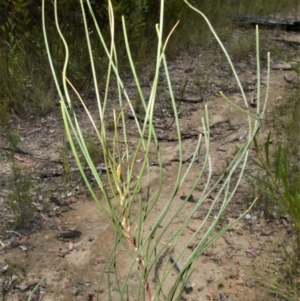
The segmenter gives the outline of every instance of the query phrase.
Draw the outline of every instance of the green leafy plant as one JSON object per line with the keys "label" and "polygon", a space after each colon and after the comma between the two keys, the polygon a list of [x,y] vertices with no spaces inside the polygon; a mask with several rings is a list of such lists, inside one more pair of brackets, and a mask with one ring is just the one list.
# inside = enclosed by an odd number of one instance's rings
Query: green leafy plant
{"label": "green leafy plant", "polygon": [[[2,63],[0,75],[0,121],[5,121],[11,109],[22,116],[26,114],[36,116],[47,113],[55,105],[52,78],[48,71],[48,65],[41,27],[41,20],[40,7],[32,0],[0,1],[0,59]],[[121,16],[124,15],[128,20],[126,28],[131,41],[131,51],[139,68],[144,68],[148,61],[155,56],[156,43],[152,43],[156,39],[156,34],[153,24],[159,21],[159,14],[160,6],[158,1],[146,0],[119,0],[115,3],[115,42],[118,55],[118,65],[129,65],[126,56],[126,49],[123,42]],[[234,20],[227,16],[238,14],[270,15],[279,12],[297,12],[298,0],[254,0],[250,3],[246,0],[225,0],[219,1],[203,0],[196,3],[197,7],[207,15],[223,40],[227,40],[236,34],[232,35],[232,29],[236,28]],[[58,4],[57,17],[62,20],[60,28],[68,44],[71,56],[68,64],[69,78],[78,89],[85,88],[92,79],[87,47],[85,43],[81,10],[78,0],[60,0]],[[204,44],[212,37],[205,21],[200,19],[180,0],[169,0],[165,6],[165,34],[170,31],[174,23],[179,19],[185,19],[179,26],[168,46],[168,55],[178,53],[178,50],[186,49],[193,45]],[[49,40],[49,49],[53,59],[53,63],[57,69],[61,68],[64,55],[64,47],[57,35],[56,26],[52,17],[53,1],[45,1],[45,11]],[[90,1],[102,30],[104,41],[110,41],[109,17],[107,13],[108,5],[105,1]],[[107,58],[95,31],[90,30],[91,42],[95,53],[94,62],[97,67],[97,75],[105,76],[104,70],[107,63]],[[240,57],[249,48],[247,39],[240,48],[236,42],[231,43]],[[94,23],[89,13],[87,19],[88,24]]]}
{"label": "green leafy plant", "polygon": [[15,215],[15,223],[17,228],[21,228],[26,226],[29,221],[33,218],[36,211],[35,207],[32,203],[32,198],[31,194],[32,188],[32,182],[29,176],[22,173],[20,169],[16,164],[14,158],[11,165],[12,169],[12,179],[11,188],[12,192],[8,196],[9,201],[8,204],[11,209]]}
{"label": "green leafy plant", "polygon": [[[88,109],[80,94],[68,77],[68,66],[71,59],[68,44],[61,30],[61,23],[57,16],[57,1],[54,1],[55,19],[59,34],[65,48],[65,58],[62,73],[56,70],[51,56],[44,13],[43,17],[43,28],[50,65],[61,101],[61,109],[67,136],[75,159],[85,183],[96,203],[114,229],[115,233],[115,243],[107,259],[100,278],[99,287],[106,287],[109,300],[115,300],[112,284],[116,289],[119,300],[128,300],[132,294],[136,300],[181,300],[184,291],[193,289],[187,282],[194,270],[193,262],[229,228],[231,223],[218,232],[215,227],[238,187],[244,172],[251,143],[261,124],[261,119],[265,111],[266,101],[262,110],[260,104],[260,65],[257,57],[257,110],[256,115],[249,112],[249,106],[238,76],[227,52],[206,16],[186,1],[188,7],[202,17],[218,42],[228,61],[243,96],[245,109],[238,106],[222,93],[223,98],[248,118],[249,129],[247,139],[217,181],[212,180],[213,168],[211,160],[209,115],[207,105],[199,121],[204,129],[199,136],[189,164],[185,168],[183,156],[185,149],[180,130],[180,123],[165,54],[168,43],[179,22],[175,24],[169,33],[164,32],[164,14],[165,2],[160,0],[159,22],[156,26],[157,39],[156,58],[154,62],[155,69],[149,98],[143,92],[130,47],[130,40],[127,33],[127,24],[123,15],[122,26],[126,52],[133,79],[137,88],[139,105],[144,113],[143,119],[139,120],[135,113],[135,106],[128,94],[118,66],[118,50],[115,43],[116,38],[114,13],[111,1],[108,1],[108,17],[110,32],[110,39],[107,43],[89,0],[80,2],[90,65],[96,97],[98,111],[96,115]],[[173,113],[179,159],[174,182],[170,187],[164,185],[167,176],[163,163],[163,155],[154,121],[159,72],[162,66],[165,72]],[[92,158],[88,141],[84,135],[71,98],[71,94],[76,95],[90,122],[94,135],[99,143],[107,173],[105,177],[98,172]],[[94,62],[94,54],[90,33],[92,25],[107,57],[107,79],[105,92],[103,97],[99,94],[97,73]],[[215,197],[198,227],[186,242],[181,242],[181,235],[194,215],[201,206],[207,205],[206,198],[215,191]],[[201,194],[190,212],[184,213],[184,208],[201,181],[204,185]],[[118,94],[118,110],[108,111],[109,89],[114,89]],[[173,280],[173,285],[168,288],[164,285],[172,276],[172,270],[179,260],[183,261],[184,255],[188,257],[183,263],[178,274]],[[121,277],[119,268],[125,249],[129,262],[125,276]],[[191,187],[181,203],[176,202],[185,181],[191,181]],[[128,110],[134,119],[134,129],[137,134],[135,139],[130,135],[127,116]],[[87,164],[102,195],[90,184],[84,164]],[[182,216],[184,220],[174,231],[170,232],[171,226],[177,216]],[[194,241],[201,232],[201,239],[191,253],[187,253],[188,246]],[[159,261],[169,257],[173,262],[159,269]],[[202,146],[206,151],[198,166],[195,162]],[[107,132],[107,127],[113,119],[113,134]],[[154,172],[158,185],[154,188],[152,181]],[[199,172],[197,177],[190,175],[194,168]],[[138,274],[138,284],[131,278],[133,274]],[[161,212],[155,212],[155,208],[159,203],[162,207]],[[162,192],[167,192],[168,198],[162,198]],[[258,34],[257,28],[257,53],[259,53]],[[149,281],[152,277],[156,278],[156,284]],[[93,20],[93,24],[88,24],[87,19]],[[99,118],[100,129],[95,123]],[[153,172],[152,161],[157,169]],[[155,221],[149,224],[150,216]],[[45,1],[43,1],[43,13],[45,8]]]}
{"label": "green leafy plant", "polygon": [[299,198],[300,194],[300,171],[296,174],[292,175],[296,181],[290,181],[291,177],[290,176],[289,159],[288,154],[284,152],[281,144],[279,144],[275,153],[274,160],[271,158],[269,146],[270,145],[271,133],[270,133],[267,138],[266,142],[264,144],[264,153],[261,152],[259,145],[256,139],[254,139],[255,150],[259,161],[254,161],[258,167],[266,173],[266,180],[262,181],[262,179],[254,176],[252,178],[259,180],[262,184],[257,186],[262,192],[268,195],[278,204],[283,211],[289,215],[293,222],[297,231],[298,240],[298,246],[300,250],[300,200]]}
{"label": "green leafy plant", "polygon": [[275,205],[291,220],[296,232],[296,260],[300,265],[300,167],[299,160],[300,156],[299,149],[300,138],[299,136],[300,124],[299,120],[300,114],[300,98],[299,93],[291,91],[285,98],[276,108],[272,113],[274,128],[274,135],[282,141],[273,146],[271,132],[262,146],[255,137],[254,141],[256,157],[249,157],[258,168],[258,173],[248,173],[252,182],[253,186],[261,195],[266,210],[266,214],[273,209]]}
{"label": "green leafy plant", "polygon": [[7,154],[7,158],[10,160],[10,164],[12,172],[12,176],[10,186],[11,193],[8,194],[8,204],[11,209],[15,215],[15,225],[17,228],[21,228],[27,225],[28,221],[30,221],[34,216],[36,210],[35,207],[32,203],[32,199],[31,194],[33,187],[31,179],[29,175],[23,173],[20,167],[16,163],[15,157],[15,152],[19,150],[18,145],[20,141],[20,136],[16,133],[8,126],[6,128],[6,138],[9,146]]}
{"label": "green leafy plant", "polygon": [[291,255],[286,252],[285,264],[280,267],[278,272],[278,276],[274,282],[274,278],[271,282],[267,277],[259,277],[258,282],[262,283],[266,289],[269,298],[266,300],[270,300],[273,296],[277,299],[282,299],[290,301],[298,301],[300,292],[299,275],[299,265]]}
{"label": "green leafy plant", "polygon": [[270,132],[264,144],[264,151],[261,150],[256,138],[254,142],[257,159],[251,157],[251,159],[263,174],[263,176],[251,173],[247,173],[253,181],[252,182],[255,188],[264,196],[270,199],[271,204],[275,204],[286,214],[287,214],[292,221],[296,231],[297,240],[297,257],[298,265],[300,262],[300,171],[299,166],[296,172],[292,173],[291,172],[292,167],[288,164],[292,156],[285,152],[283,147],[280,143],[274,154],[270,150],[270,144],[271,134]]}
{"label": "green leafy plant", "polygon": [[94,165],[96,166],[100,163],[103,162],[103,155],[101,147],[99,145],[97,140],[95,141],[94,137],[89,133],[88,133],[85,139],[87,147],[87,149],[92,160]]}
{"label": "green leafy plant", "polygon": [[271,283],[265,278],[260,279],[268,291],[287,300],[298,300],[300,291],[299,279],[300,257],[300,154],[299,150],[300,138],[299,134],[300,126],[300,97],[297,85],[297,80],[292,90],[289,85],[282,100],[276,104],[269,117],[269,123],[273,129],[272,136],[270,132],[264,142],[261,142],[258,136],[254,141],[255,151],[255,155],[250,158],[256,168],[254,172],[247,172],[256,195],[259,194],[260,204],[263,207],[266,219],[283,217],[290,221],[293,237],[295,238],[288,241],[288,247],[285,243],[281,245],[285,264],[280,267],[279,277]]}
{"label": "green leafy plant", "polygon": [[7,294],[14,289],[14,287],[20,283],[21,281],[20,276],[21,278],[20,273],[21,273],[23,277],[26,273],[26,267],[21,264],[16,263],[9,260],[5,260],[5,266],[2,268],[1,273],[1,278],[0,292],[2,296],[2,301],[6,301],[7,299]]}
{"label": "green leafy plant", "polygon": [[69,160],[69,156],[70,150],[68,141],[64,141],[66,140],[65,134],[63,137],[63,146],[61,152],[61,157],[63,164],[63,177],[65,188],[67,189],[68,185],[69,186],[71,174],[71,169]]}

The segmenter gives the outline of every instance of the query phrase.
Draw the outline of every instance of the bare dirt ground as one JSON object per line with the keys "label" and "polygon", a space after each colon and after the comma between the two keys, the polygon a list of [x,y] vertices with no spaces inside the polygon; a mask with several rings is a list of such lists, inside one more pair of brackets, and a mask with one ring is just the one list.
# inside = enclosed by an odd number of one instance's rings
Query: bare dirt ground
{"label": "bare dirt ground", "polygon": [[[80,301],[93,300],[104,261],[113,245],[114,231],[87,192],[78,172],[74,171],[76,167],[70,151],[66,146],[64,131],[59,108],[43,118],[25,120],[17,116],[11,116],[11,126],[20,136],[19,150],[14,153],[14,160],[20,168],[31,176],[33,183],[32,201],[37,210],[36,216],[26,229],[16,229],[13,225],[14,215],[7,205],[8,197],[12,190],[12,161],[8,159],[7,153],[12,153],[4,132],[0,136],[1,157],[0,172],[1,176],[0,213],[0,223],[3,228],[0,238],[0,285],[8,290],[5,300],[27,300],[30,291],[36,283],[46,276],[34,300]],[[257,279],[266,279],[270,282],[281,279],[281,268],[285,261],[285,256],[280,246],[284,244],[289,249],[294,239],[289,221],[279,216],[267,219],[262,204],[257,204],[245,219],[233,227],[195,262],[195,271],[190,280],[193,285],[193,291],[185,295],[185,300],[263,300],[266,291]],[[216,45],[213,43],[205,47],[200,47],[190,52],[183,52],[168,63],[175,91],[180,89],[186,83],[184,98],[204,98],[200,103],[182,103],[180,109],[182,113],[181,125],[185,146],[185,156],[189,155],[196,144],[196,139],[201,130],[200,118],[204,115],[204,106],[208,105],[211,121],[211,152],[215,178],[222,173],[228,161],[233,158],[237,147],[243,144],[248,121],[241,118],[241,113],[227,104],[218,94],[222,90],[238,104],[242,106],[242,99],[229,68],[220,52],[211,50]],[[300,60],[299,48],[280,42],[273,41],[270,49],[264,45],[262,55],[276,46],[284,58],[288,52],[290,60],[286,61],[272,54],[271,85],[268,108],[259,137],[263,141],[268,135],[274,107],[280,102],[284,102],[287,89],[292,85],[284,80],[284,73],[291,79],[296,74],[289,66]],[[172,188],[177,167],[177,141],[172,141],[173,129],[161,131],[162,138],[160,145],[164,158],[164,187],[160,203],[154,208],[154,212],[159,212]],[[247,180],[243,179],[241,187],[234,197],[219,225],[224,226],[240,215],[251,203],[253,196]],[[256,95],[255,55],[250,53],[244,61],[237,62],[236,66],[249,100]],[[182,237],[182,242],[186,241],[200,222],[206,207],[202,207],[189,223]],[[171,117],[166,116],[166,96],[162,91],[159,95],[159,100],[163,114],[162,122],[171,122]],[[59,239],[58,234],[75,229],[83,233],[79,238]],[[277,38],[300,42],[299,35],[291,33],[279,32]],[[124,81],[128,92],[133,98],[136,92],[128,74],[128,82]],[[266,60],[262,64],[262,88],[264,96],[266,80]],[[16,264],[14,275],[8,276],[4,270],[8,260],[9,265]],[[190,182],[186,181],[177,198],[178,206],[182,201],[179,197],[189,190]],[[184,219],[184,214],[177,217],[170,229],[171,233]],[[111,107],[118,109],[116,94],[111,92]],[[86,125],[85,132],[89,133],[89,125],[83,112],[79,113],[79,117]],[[98,300],[107,300],[107,290],[104,286]],[[201,163],[195,163],[191,173],[196,177]],[[90,109],[97,109],[93,97],[87,101]],[[153,165],[153,187],[157,186],[156,167]],[[183,212],[189,212],[194,205],[191,201],[186,206]],[[275,37],[272,31],[263,33],[270,40]],[[150,216],[147,222],[150,226],[156,216]],[[144,82],[147,91],[148,75],[145,74]],[[196,198],[201,194],[201,186],[195,192]],[[131,143],[133,147],[136,140],[133,134]],[[117,300],[116,291],[111,294]],[[19,276],[13,282],[12,276]],[[268,300],[276,300],[271,295]],[[188,252],[181,259],[187,258]],[[173,285],[170,278],[169,286]]]}

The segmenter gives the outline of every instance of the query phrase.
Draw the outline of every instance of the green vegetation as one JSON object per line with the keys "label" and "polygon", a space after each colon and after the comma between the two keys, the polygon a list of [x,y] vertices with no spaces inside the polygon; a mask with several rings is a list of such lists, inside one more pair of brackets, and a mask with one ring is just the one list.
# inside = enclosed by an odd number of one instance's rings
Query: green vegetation
{"label": "green vegetation", "polygon": [[14,153],[8,154],[10,158],[12,171],[12,177],[10,185],[11,192],[8,196],[9,201],[8,204],[11,209],[15,215],[14,220],[15,225],[13,226],[17,229],[22,228],[28,226],[28,222],[32,221],[36,211],[36,207],[33,204],[32,197],[32,193],[33,187],[31,179],[29,175],[23,173],[19,167],[18,167],[14,158]]}
{"label": "green vegetation", "polygon": [[273,209],[276,204],[284,213],[288,215],[294,226],[297,233],[297,246],[296,251],[298,264],[300,264],[300,151],[299,147],[300,143],[300,137],[299,133],[300,129],[300,87],[299,82],[296,86],[292,86],[292,91],[288,91],[284,101],[280,101],[272,113],[272,118],[269,122],[273,129],[273,137],[269,134],[262,148],[259,143],[255,138],[255,150],[258,158],[252,158],[252,160],[259,168],[260,175],[250,175],[255,181],[253,182],[255,189],[259,190],[266,204],[267,213]]}
{"label": "green vegetation", "polygon": [[[41,9],[34,0],[12,0],[0,3],[0,59],[3,63],[0,75],[0,122],[5,125],[13,149],[17,149],[18,136],[10,133],[8,112],[14,112],[21,116],[37,116],[49,112],[58,98],[62,100],[62,112],[70,145],[85,182],[95,200],[116,230],[116,244],[103,270],[101,281],[105,285],[105,267],[116,271],[117,251],[120,243],[134,259],[124,282],[107,274],[107,285],[116,280],[120,296],[128,294],[131,273],[138,272],[140,279],[138,286],[137,300],[150,299],[151,291],[149,287],[144,290],[158,257],[171,251],[167,244],[175,245],[187,224],[181,225],[173,236],[165,239],[166,247],[158,244],[166,233],[159,228],[167,216],[169,221],[163,226],[167,228],[183,207],[179,208],[174,216],[168,216],[168,211],[192,165],[191,163],[182,178],[182,163],[179,164],[177,180],[163,211],[158,217],[151,230],[147,232],[146,222],[160,196],[163,180],[162,158],[153,123],[154,101],[157,94],[159,66],[163,66],[168,75],[166,57],[172,57],[182,50],[188,50],[198,45],[207,46],[215,34],[208,27],[213,26],[228,51],[236,61],[247,60],[248,52],[255,53],[256,41],[251,29],[241,36],[234,34],[236,23],[231,17],[237,14],[251,14],[265,16],[292,16],[300,0],[229,0],[219,1],[203,0],[195,4],[211,21],[201,18],[181,0],[166,0],[164,18],[160,17],[159,1],[118,0],[114,2],[115,37],[111,38],[112,23],[108,13],[112,13],[107,1],[83,1],[86,14],[82,14],[81,0],[62,0],[57,3],[57,21],[53,17],[53,1],[44,1],[45,25],[48,43],[46,51],[41,23]],[[285,213],[294,224],[297,238],[294,257],[290,259],[295,267],[299,267],[300,257],[300,178],[299,155],[300,105],[299,90],[295,90],[278,108],[281,113],[276,117],[280,129],[286,129],[274,150],[270,147],[271,134],[262,146],[255,140],[256,158],[252,157],[260,171],[259,175],[252,175],[255,191],[259,191],[268,211],[275,204]],[[173,268],[167,265],[161,273],[156,292],[152,290],[152,298],[168,300],[180,299],[185,285],[192,272],[192,264],[228,227],[214,233],[216,223],[233,195],[228,193],[233,173],[241,167],[241,177],[247,160],[249,147],[259,126],[258,117],[264,114],[258,107],[257,116],[252,115],[247,111],[242,111],[249,120],[250,133],[246,144],[236,155],[232,162],[228,162],[226,173],[217,182],[221,187],[214,185],[206,187],[195,208],[197,210],[211,191],[216,190],[216,197],[206,217],[206,221],[218,198],[224,205],[210,225],[201,242],[188,259],[170,291],[165,291],[163,284]],[[31,203],[30,194],[32,184],[29,176],[21,172],[12,156],[13,182],[9,205],[15,214],[17,227],[22,227],[34,217],[35,209]],[[99,105],[101,128],[96,127],[91,117],[92,132],[84,136],[78,126],[75,111],[74,92],[82,92],[92,85]],[[207,110],[201,121],[205,135],[199,139],[194,155],[196,157],[201,144],[205,144],[207,151],[203,168],[186,198],[184,205],[205,172],[209,175],[211,170],[209,151],[209,119]],[[120,109],[113,112],[113,119],[108,120],[106,108],[107,95],[101,96],[101,103],[96,91],[103,82],[113,86],[120,92]],[[142,118],[135,119],[135,129],[138,134],[135,150],[130,147],[124,114],[125,108]],[[168,78],[170,97],[167,108],[177,128],[180,162],[184,148],[180,135],[178,113],[170,81]],[[148,156],[150,151],[156,151],[159,170],[159,187],[154,193],[150,194],[150,162]],[[153,70],[149,80],[153,84],[149,101],[143,95],[137,74],[150,63]],[[122,85],[121,76],[124,66],[129,69],[137,88],[137,93],[132,103]],[[289,300],[297,300],[299,285],[294,281],[289,295],[282,287],[275,285],[270,289]],[[86,165],[92,173],[102,193],[101,201],[85,175]],[[70,180],[70,167],[67,149],[62,151],[65,184]],[[110,171],[103,180],[96,168],[100,160]],[[66,49],[56,28],[57,23],[66,42],[70,60],[64,65]],[[168,41],[169,35],[178,19],[182,20]],[[297,268],[289,271],[290,279],[296,279]],[[197,76],[206,78],[205,71],[196,69]],[[188,245],[184,245],[177,253],[179,259]],[[136,164],[138,155],[144,157],[141,165]],[[53,75],[49,69],[48,54],[51,58]],[[113,132],[113,141],[108,139],[108,131]],[[299,89],[299,82],[295,82],[292,89]],[[201,224],[192,239],[203,229]],[[92,17],[90,10],[94,12],[97,22]],[[280,134],[275,129],[274,134],[277,138]],[[91,44],[91,51],[87,45],[87,39]],[[299,74],[299,64],[294,67]],[[97,24],[101,29],[101,33],[97,32]],[[64,66],[67,71],[61,75]],[[69,83],[77,87],[71,89]],[[279,48],[276,55],[281,56]],[[86,16],[86,25],[82,16]],[[84,100],[78,99],[84,106]],[[160,27],[154,28],[158,22]],[[262,44],[267,42],[261,39]]]}
{"label": "green vegetation", "polygon": [[95,140],[95,137],[90,133],[88,133],[86,138],[85,139],[88,152],[94,165],[96,166],[100,163],[104,162],[102,149],[99,144],[97,140]]}
{"label": "green vegetation", "polygon": [[[4,123],[7,118],[6,113],[12,109],[21,116],[38,116],[51,110],[56,100],[55,86],[49,71],[41,23],[41,7],[33,0],[13,0],[0,2],[0,59],[2,63],[2,68],[0,74],[0,122]],[[137,68],[147,66],[148,59],[155,56],[157,46],[155,41],[156,37],[155,24],[159,22],[159,1],[114,0],[115,28],[115,40],[119,67],[128,66],[122,28],[121,15],[125,16],[127,32],[131,42],[131,51],[136,60]],[[68,77],[81,90],[87,87],[92,80],[87,48],[84,32],[80,4],[78,0],[62,0],[58,2],[57,17],[61,25],[60,29],[67,41],[70,53],[70,60],[68,64]],[[250,2],[246,0],[239,1],[233,0],[217,1],[203,0],[195,4],[209,19],[223,41],[229,39],[235,26],[234,20],[229,17],[237,14],[278,15],[291,14],[291,8],[299,4],[297,0],[255,0]],[[177,21],[182,20],[175,32],[167,50],[169,56],[194,45],[205,45],[207,40],[211,35],[206,23],[195,16],[182,0],[170,0],[166,3],[165,12],[164,38]],[[45,1],[45,13],[47,17],[47,34],[49,42],[49,50],[53,58],[53,62],[55,70],[61,70],[64,54],[64,47],[57,33],[53,16],[53,1]],[[107,58],[95,30],[91,30],[93,21],[90,15],[86,16],[93,50],[95,54],[94,63],[97,68],[98,78],[105,81],[105,67],[107,63]],[[89,1],[92,7],[98,22],[101,26],[104,40],[108,43],[111,39],[109,29],[108,2]],[[249,47],[245,38],[242,53],[235,53],[239,59]]]}
{"label": "green vegetation", "polygon": [[[272,199],[272,205],[277,204],[281,210],[287,214],[295,227],[297,234],[297,261],[300,261],[300,170],[299,165],[296,161],[295,164],[290,164],[293,159],[299,159],[298,154],[287,152],[287,146],[279,145],[276,150],[272,159],[269,147],[271,135],[269,135],[264,145],[264,151],[263,155],[256,140],[255,141],[255,149],[259,161],[252,160],[260,169],[260,171],[265,171],[265,177],[263,178],[252,175],[252,176],[257,182],[254,186],[260,190],[262,194]],[[270,201],[266,200],[270,205]]]}
{"label": "green vegetation", "polygon": [[273,130],[273,134],[269,133],[266,141],[262,144],[255,138],[254,143],[256,155],[250,159],[258,169],[256,174],[251,173],[249,174],[254,191],[260,195],[266,218],[274,218],[274,213],[277,217],[284,216],[291,223],[294,233],[295,241],[290,242],[292,245],[292,251],[287,251],[287,246],[283,245],[286,261],[284,266],[280,270],[281,275],[276,283],[264,283],[269,291],[290,301],[294,301],[299,300],[300,288],[299,278],[300,266],[300,146],[300,84],[297,78],[300,74],[296,64],[294,68],[297,74],[294,83],[290,85],[284,100],[280,100],[273,111],[269,122]]}
{"label": "green vegetation", "polygon": [[32,184],[31,180],[28,175],[22,174],[19,168],[14,164],[12,165],[13,173],[13,179],[12,188],[13,192],[8,195],[9,200],[8,206],[11,208],[15,215],[15,223],[17,228],[21,228],[26,226],[28,222],[32,220],[34,216],[36,209],[32,202],[32,197],[30,193],[32,189]]}
{"label": "green vegetation", "polygon": [[[142,91],[131,46],[136,41],[130,37],[130,22],[128,32],[126,19],[122,17],[123,38],[125,42],[125,51],[133,80],[138,92],[135,103],[130,99],[124,86],[118,56],[118,41],[113,40],[107,44],[104,38],[105,34],[94,16],[94,11],[91,2],[87,1],[88,11],[81,10],[86,21],[90,15],[94,22],[92,27],[86,22],[83,26],[88,46],[88,52],[93,84],[96,90],[99,84],[90,33],[91,30],[97,32],[99,42],[106,51],[107,63],[106,87],[110,88],[114,85],[119,94],[119,109],[110,111],[108,107],[109,99],[106,92],[102,100],[96,92],[96,102],[98,107],[97,118],[88,108],[77,89],[68,75],[68,65],[73,60],[67,41],[65,45],[65,64],[62,70],[62,83],[59,82],[61,71],[56,71],[50,49],[48,51],[50,64],[61,101],[61,109],[67,136],[75,159],[86,185],[99,208],[103,212],[115,231],[115,244],[106,260],[100,280],[99,287],[106,287],[108,299],[113,300],[112,290],[116,290],[119,299],[129,299],[133,293],[136,300],[181,300],[184,291],[194,268],[193,264],[197,258],[223,234],[232,224],[226,226],[219,231],[215,228],[238,187],[244,172],[249,153],[249,148],[256,133],[260,127],[260,120],[264,114],[266,103],[262,109],[258,104],[256,115],[250,113],[245,94],[232,62],[222,43],[204,14],[186,2],[186,7],[208,26],[226,58],[242,94],[246,110],[235,104],[223,94],[224,99],[234,106],[248,120],[249,130],[245,144],[241,147],[218,180],[212,180],[212,169],[210,151],[210,137],[209,114],[206,105],[204,114],[198,118],[202,125],[204,135],[199,135],[191,160],[185,171],[183,167],[183,154],[186,149],[181,137],[179,115],[166,60],[166,50],[171,36],[176,30],[176,25],[168,33],[168,19],[164,19],[164,0],[160,4],[159,25],[156,26],[157,36],[156,54],[153,61],[155,67],[149,98]],[[161,65],[165,72],[172,114],[176,133],[179,161],[172,185],[167,192],[167,197],[161,198],[166,176],[163,166],[163,152],[160,148],[157,130],[154,125],[155,103],[157,99],[159,76]],[[179,240],[194,214],[205,203],[207,198],[214,191],[215,196],[207,211],[203,220],[187,242]],[[97,144],[84,135],[76,113],[73,96],[75,94],[84,109],[93,130],[91,135],[97,139]],[[185,213],[183,209],[196,188],[205,176],[206,185],[191,212]],[[206,151],[197,177],[190,174],[202,144]],[[120,277],[118,266],[124,252],[119,253],[119,247],[125,250],[131,262],[125,271],[126,275]],[[98,172],[94,155],[99,145],[107,172],[104,176]],[[185,180],[191,181],[190,189],[180,205],[174,205]],[[183,255],[190,244],[201,233],[202,238],[186,260]],[[157,164],[156,176],[159,178],[157,186],[151,185],[151,163],[154,159]],[[162,255],[172,258],[173,264],[166,264],[162,270],[157,270],[157,262]],[[184,221],[175,231],[169,232],[173,221],[179,215],[184,216]],[[116,16],[111,5],[109,9],[110,16],[109,25],[112,31],[118,14],[118,5]],[[172,268],[179,259],[183,263],[178,275],[173,277]],[[126,109],[130,111],[135,121],[129,129],[125,113]],[[108,135],[107,129],[111,127],[111,115],[113,115],[113,135]],[[98,187],[92,186],[87,170],[91,173]],[[167,289],[164,283],[172,277],[173,286]],[[163,207],[159,213],[155,212],[155,207],[159,202]],[[259,37],[256,29],[257,54],[259,54]],[[155,274],[156,284],[152,285],[149,279]],[[130,134],[133,129],[137,133],[134,141]],[[137,282],[131,278],[136,272],[139,278]],[[257,59],[257,74],[259,75],[260,65]],[[60,38],[65,41],[65,35],[61,31]],[[260,92],[260,82],[258,78],[258,95]],[[144,118],[138,118],[136,111]],[[48,16],[44,14],[44,24]],[[214,210],[214,219],[210,216]],[[60,21],[55,24],[60,28]],[[44,25],[45,34],[48,26]],[[154,217],[149,225],[149,219]],[[114,273],[107,273],[107,269]]]}
{"label": "green vegetation", "polygon": [[26,273],[26,267],[21,264],[16,263],[8,260],[5,260],[5,266],[2,270],[0,275],[2,279],[0,279],[4,282],[1,282],[0,291],[2,301],[7,301],[7,294],[11,291],[13,290],[16,285],[20,284],[21,280],[20,276],[21,277],[24,277]]}
{"label": "green vegetation", "polygon": [[14,132],[8,127],[6,130],[6,139],[8,143],[8,150],[6,155],[10,162],[10,166],[12,171],[12,176],[10,180],[9,188],[11,192],[8,195],[8,205],[14,214],[14,228],[19,229],[28,226],[28,222],[32,220],[36,212],[36,208],[33,204],[32,197],[33,186],[30,175],[23,173],[19,166],[17,164],[15,157],[16,152],[18,149],[18,145],[20,141],[20,138],[18,134]]}

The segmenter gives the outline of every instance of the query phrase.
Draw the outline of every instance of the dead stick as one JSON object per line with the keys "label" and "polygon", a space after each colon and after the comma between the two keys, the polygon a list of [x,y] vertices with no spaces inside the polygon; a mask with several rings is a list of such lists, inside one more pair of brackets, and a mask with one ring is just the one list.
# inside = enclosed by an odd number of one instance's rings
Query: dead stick
{"label": "dead stick", "polygon": [[[182,270],[182,266],[180,262],[177,260],[176,262],[176,259],[174,255],[172,253],[170,256],[170,260],[175,263],[175,267],[177,268],[179,272]],[[192,292],[193,288],[193,286],[187,281],[185,284],[185,289],[187,293],[188,293]]]}

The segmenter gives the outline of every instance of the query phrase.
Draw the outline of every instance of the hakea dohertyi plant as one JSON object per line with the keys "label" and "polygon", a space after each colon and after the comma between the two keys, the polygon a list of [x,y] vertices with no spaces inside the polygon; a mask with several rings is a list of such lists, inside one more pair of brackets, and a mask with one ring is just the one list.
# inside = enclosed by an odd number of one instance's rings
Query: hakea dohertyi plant
{"label": "hakea dohertyi plant", "polygon": [[[250,145],[260,126],[266,103],[262,109],[260,103],[260,71],[259,58],[257,58],[257,110],[256,115],[249,112],[247,100],[238,76],[227,52],[208,20],[204,15],[185,0],[186,4],[198,14],[204,18],[227,58],[242,94],[246,108],[241,108],[224,95],[224,99],[243,113],[248,119],[249,128],[246,142],[240,149],[217,181],[211,182],[213,168],[211,160],[209,116],[207,106],[201,121],[203,130],[196,143],[190,162],[184,171],[183,166],[183,155],[184,145],[182,141],[177,107],[165,55],[167,44],[176,25],[163,42],[164,10],[164,0],[160,4],[160,20],[156,28],[158,41],[155,65],[155,73],[150,93],[147,97],[141,86],[130,50],[130,42],[127,36],[125,18],[122,19],[124,39],[129,63],[140,101],[145,114],[141,122],[135,113],[133,102],[129,97],[118,67],[115,42],[115,27],[112,3],[108,0],[108,10],[111,40],[109,47],[104,39],[89,1],[79,0],[82,10],[82,18],[85,29],[98,110],[96,118],[88,109],[85,102],[67,77],[67,70],[70,58],[67,43],[60,29],[60,21],[56,18],[57,0],[53,0],[58,33],[65,47],[65,60],[61,80],[53,66],[53,62],[48,46],[45,16],[43,16],[44,33],[50,64],[60,97],[62,114],[67,136],[75,159],[86,185],[95,201],[114,229],[116,236],[114,245],[104,267],[99,286],[107,285],[108,299],[117,299],[112,295],[111,282],[115,283],[120,300],[128,300],[130,294],[136,294],[137,300],[173,300],[180,300],[193,270],[192,263],[232,225],[228,225],[216,233],[215,226],[233,196],[242,178],[246,164]],[[174,118],[174,128],[177,136],[179,161],[175,179],[159,214],[154,214],[153,210],[159,202],[165,180],[162,153],[154,121],[155,106],[158,90],[159,71],[162,66],[164,70]],[[71,92],[78,98],[87,115],[103,153],[103,159],[106,172],[105,177],[99,173],[91,158],[80,122],[77,116],[70,96]],[[104,97],[100,96],[92,46],[89,38],[92,25],[99,39],[108,60],[106,86]],[[179,190],[188,178],[203,144],[206,150],[199,172],[183,202],[172,211],[174,202]],[[187,241],[179,243],[181,235],[196,211],[203,205],[205,200],[215,190],[215,196],[199,226]],[[180,214],[197,186],[205,176],[204,188],[193,209],[186,215],[183,223],[172,233],[167,232],[174,220]],[[182,266],[171,287],[166,288],[165,284],[169,277],[173,268],[200,231],[202,238]],[[118,96],[120,110],[112,113],[114,133],[110,137],[106,126],[111,121],[108,106],[109,102],[108,91],[114,83]],[[127,272],[125,278],[118,277],[118,245],[125,246],[129,253]],[[150,153],[152,149],[156,154],[158,173],[158,184],[153,193],[150,179],[151,171]],[[131,138],[126,123],[126,110],[130,111],[134,119],[137,136],[134,149],[130,149]],[[165,265],[154,285],[150,284],[150,276],[156,275],[159,262],[167,254],[172,255],[172,263]],[[134,293],[130,292],[131,285],[130,276],[136,272],[139,277],[138,286]],[[97,190],[89,181],[83,164],[87,164],[88,168],[97,184]],[[114,278],[107,272],[107,282],[104,278],[106,268],[115,270]],[[217,204],[221,204],[213,219],[209,219]],[[88,25],[86,16],[88,12],[93,23]],[[232,177],[234,172],[238,179],[233,184]],[[150,216],[152,217],[151,228],[147,222]],[[101,192],[101,197],[96,193],[99,188]],[[258,52],[258,29],[257,31],[257,54]],[[97,127],[97,117],[101,126]],[[164,220],[164,228],[159,229]],[[142,160],[137,159],[142,154]],[[176,244],[176,257],[174,252]]]}

